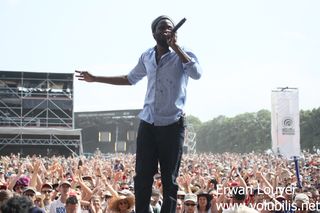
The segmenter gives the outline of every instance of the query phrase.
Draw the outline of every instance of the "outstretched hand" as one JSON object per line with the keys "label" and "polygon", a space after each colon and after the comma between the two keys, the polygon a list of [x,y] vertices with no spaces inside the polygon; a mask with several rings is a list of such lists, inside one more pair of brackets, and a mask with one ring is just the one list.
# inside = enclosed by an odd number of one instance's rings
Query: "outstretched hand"
{"label": "outstretched hand", "polygon": [[94,82],[95,76],[90,73],[87,71],[81,71],[75,70],[76,75],[74,76],[78,78],[78,80],[89,82]]}

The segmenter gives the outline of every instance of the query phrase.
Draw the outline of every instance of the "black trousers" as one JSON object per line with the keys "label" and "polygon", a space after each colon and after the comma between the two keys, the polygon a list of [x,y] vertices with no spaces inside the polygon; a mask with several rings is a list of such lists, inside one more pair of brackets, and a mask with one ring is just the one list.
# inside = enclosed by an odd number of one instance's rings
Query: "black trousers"
{"label": "black trousers", "polygon": [[185,124],[183,116],[180,120],[167,126],[155,126],[143,121],[140,122],[137,138],[136,165],[136,175],[134,178],[134,183],[136,202],[136,213],[148,213],[153,181],[154,181],[153,177],[158,171],[158,161],[160,165],[161,178],[163,190],[163,203],[161,209],[161,213],[175,213],[176,209],[176,203],[178,187],[176,180],[179,170],[183,149],[185,126]]}

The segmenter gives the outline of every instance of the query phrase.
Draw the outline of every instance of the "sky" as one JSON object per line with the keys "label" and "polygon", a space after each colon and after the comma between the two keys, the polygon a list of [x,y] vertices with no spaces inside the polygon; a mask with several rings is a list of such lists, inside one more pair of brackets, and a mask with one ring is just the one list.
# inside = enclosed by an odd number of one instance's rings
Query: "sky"
{"label": "sky", "polygon": [[[278,87],[291,87],[298,88],[300,109],[307,110],[320,107],[320,30],[319,26],[320,16],[320,1],[313,0],[174,0],[155,1],[151,0],[67,0],[0,0],[0,70],[43,72],[73,73],[75,69],[90,71],[93,75],[104,76],[125,75],[135,66],[142,52],[155,45],[151,30],[151,22],[157,17],[164,14],[170,16],[176,23],[184,17],[188,19],[178,32],[178,44],[192,50],[196,54],[203,69],[202,79],[189,81],[185,113],[198,117],[203,122],[222,115],[230,117],[247,112],[256,112],[262,109],[271,110],[271,91]],[[97,83],[82,82],[74,79],[74,111],[101,111],[125,109],[142,109],[146,88],[146,78],[134,86],[115,86]]]}

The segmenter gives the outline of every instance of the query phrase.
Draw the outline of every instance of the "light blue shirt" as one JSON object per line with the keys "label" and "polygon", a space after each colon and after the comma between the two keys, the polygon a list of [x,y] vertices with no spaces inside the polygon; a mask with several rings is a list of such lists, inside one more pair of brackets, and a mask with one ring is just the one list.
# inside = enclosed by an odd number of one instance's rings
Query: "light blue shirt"
{"label": "light blue shirt", "polygon": [[156,62],[156,56],[155,48],[150,48],[142,54],[137,65],[134,67],[128,75],[129,82],[133,85],[140,81],[143,77],[147,76],[148,82],[146,94],[143,109],[139,115],[140,119],[156,126],[165,126],[174,123],[182,116],[186,99],[186,90],[189,77],[193,79],[200,79],[202,72],[202,70],[195,55],[191,52],[184,49],[184,50],[192,60],[189,62],[184,64],[179,57],[174,51],[170,51],[162,56],[158,64]]}

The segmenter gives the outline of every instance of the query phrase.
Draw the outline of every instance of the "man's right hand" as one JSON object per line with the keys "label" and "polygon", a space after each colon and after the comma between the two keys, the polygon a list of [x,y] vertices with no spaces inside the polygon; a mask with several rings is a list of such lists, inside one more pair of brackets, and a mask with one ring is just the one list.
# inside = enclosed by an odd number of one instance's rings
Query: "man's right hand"
{"label": "man's right hand", "polygon": [[78,80],[89,82],[94,82],[95,80],[95,76],[90,73],[87,71],[81,71],[75,70],[76,76],[74,76],[78,78]]}

